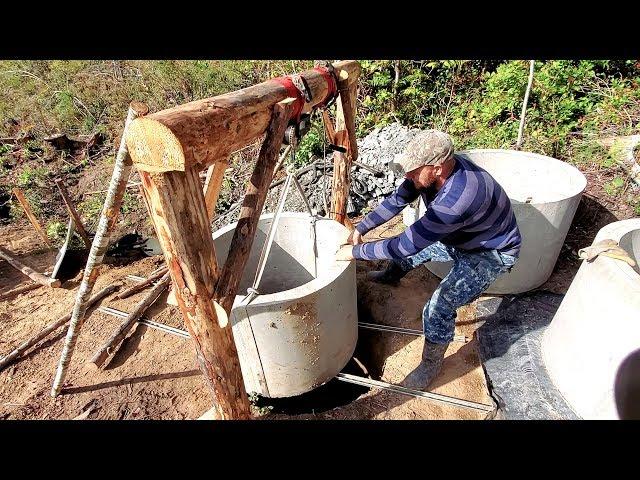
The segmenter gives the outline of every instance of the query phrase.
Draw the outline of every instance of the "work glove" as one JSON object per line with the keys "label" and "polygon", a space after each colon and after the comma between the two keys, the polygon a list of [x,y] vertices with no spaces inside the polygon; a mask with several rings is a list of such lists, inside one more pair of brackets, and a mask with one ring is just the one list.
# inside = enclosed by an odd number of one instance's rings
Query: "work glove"
{"label": "work glove", "polygon": [[627,252],[619,246],[617,242],[611,239],[605,239],[589,247],[583,248],[578,251],[578,257],[591,262],[601,255],[623,261],[633,267],[637,264],[631,259]]}

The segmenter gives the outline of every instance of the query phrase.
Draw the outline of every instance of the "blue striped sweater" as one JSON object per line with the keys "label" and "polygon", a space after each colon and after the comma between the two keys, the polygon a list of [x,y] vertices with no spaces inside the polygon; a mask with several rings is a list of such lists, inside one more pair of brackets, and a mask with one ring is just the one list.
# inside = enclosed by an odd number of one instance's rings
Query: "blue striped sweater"
{"label": "blue striped sweater", "polygon": [[407,179],[373,211],[368,214],[355,228],[363,235],[372,229],[386,222],[401,212],[407,205],[421,196],[427,208],[425,214],[401,234],[392,238],[353,246],[352,253],[355,258],[367,260],[404,258],[415,254],[437,241],[464,250],[495,249],[505,254],[519,256],[521,237],[509,198],[503,189],[489,173],[466,158],[455,154],[456,162],[454,169],[438,192],[433,186],[426,189],[417,189],[411,181]]}

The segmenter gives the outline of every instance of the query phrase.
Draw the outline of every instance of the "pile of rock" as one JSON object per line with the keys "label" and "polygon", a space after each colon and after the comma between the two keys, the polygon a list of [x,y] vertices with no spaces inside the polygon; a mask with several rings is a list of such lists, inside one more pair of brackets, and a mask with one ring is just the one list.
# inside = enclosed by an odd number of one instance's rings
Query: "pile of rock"
{"label": "pile of rock", "polygon": [[410,140],[415,136],[419,129],[411,129],[396,122],[383,128],[376,128],[362,139],[358,140],[358,157],[357,162],[370,168],[365,168],[355,164],[352,171],[352,182],[350,199],[353,206],[353,212],[359,213],[365,206],[371,208],[377,205],[397,187],[403,180],[403,176],[398,176],[388,169],[388,165],[394,158],[396,154],[402,153]]}
{"label": "pile of rock", "polygon": [[[403,181],[403,176],[397,176],[389,170],[388,163],[393,160],[395,155],[403,152],[407,144],[419,130],[406,128],[399,123],[394,123],[382,128],[377,128],[358,141],[358,162],[352,167],[350,196],[347,207],[347,214],[359,214],[365,207],[374,208]],[[325,193],[326,205],[330,208],[333,173],[333,161],[332,154],[328,154],[324,163],[321,158],[313,158],[312,162],[298,178],[312,208],[321,216],[326,215],[323,193]],[[305,205],[293,184],[285,202],[284,211],[307,212]],[[264,213],[275,211],[284,184],[280,184],[270,190],[265,203]],[[217,228],[237,220],[239,208],[233,211],[213,227]]]}

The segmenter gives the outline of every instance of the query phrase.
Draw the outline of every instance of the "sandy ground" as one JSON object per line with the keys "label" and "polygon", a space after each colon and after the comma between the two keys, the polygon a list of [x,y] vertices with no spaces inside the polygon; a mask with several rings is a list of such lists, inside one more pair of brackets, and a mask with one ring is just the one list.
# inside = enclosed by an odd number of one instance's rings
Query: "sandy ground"
{"label": "sandy ground", "polygon": [[[197,366],[193,347],[189,341],[140,325],[131,332],[105,370],[94,371],[86,362],[119,325],[122,320],[93,310],[84,324],[76,347],[63,394],[53,401],[49,394],[63,342],[63,330],[56,331],[17,362],[0,373],[0,419],[71,419],[89,410],[88,419],[175,419],[196,418],[210,407],[211,397]],[[56,289],[41,287],[0,303],[0,352],[5,353],[72,309],[80,275]],[[126,266],[104,265],[93,292],[117,281],[131,285],[135,282],[123,279],[127,274],[147,275],[160,265],[161,258],[146,258]],[[182,318],[177,308],[164,304],[165,294],[145,315],[147,319],[184,329]],[[0,288],[2,292],[28,282],[27,278],[3,261],[0,265]],[[18,252],[27,244],[37,245],[37,239],[28,236],[28,228],[14,235],[4,229],[0,231],[5,246]],[[145,295],[144,291],[123,300],[104,299],[101,303],[128,312]],[[22,260],[42,269],[51,267],[56,252],[40,252]]]}

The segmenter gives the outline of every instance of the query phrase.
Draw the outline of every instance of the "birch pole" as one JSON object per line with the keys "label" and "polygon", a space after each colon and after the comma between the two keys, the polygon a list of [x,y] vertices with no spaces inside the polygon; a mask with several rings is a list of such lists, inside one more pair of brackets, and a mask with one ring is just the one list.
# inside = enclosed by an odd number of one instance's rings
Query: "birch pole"
{"label": "birch pole", "polygon": [[97,229],[92,244],[82,281],[77,293],[69,327],[57,369],[51,392],[53,399],[60,393],[86,313],[88,300],[98,275],[98,267],[101,265],[109,243],[110,235],[117,220],[122,200],[132,165],[125,139],[129,125],[135,118],[145,115],[148,111],[148,106],[139,102],[132,102],[129,108],[118,151],[111,180]]}
{"label": "birch pole", "polygon": [[534,70],[534,65],[535,61],[531,59],[530,64],[530,68],[527,88],[526,89],[521,115],[518,136],[515,148],[516,150],[520,150],[523,138],[524,127],[525,123],[525,118],[528,100],[530,92],[532,85]]}

